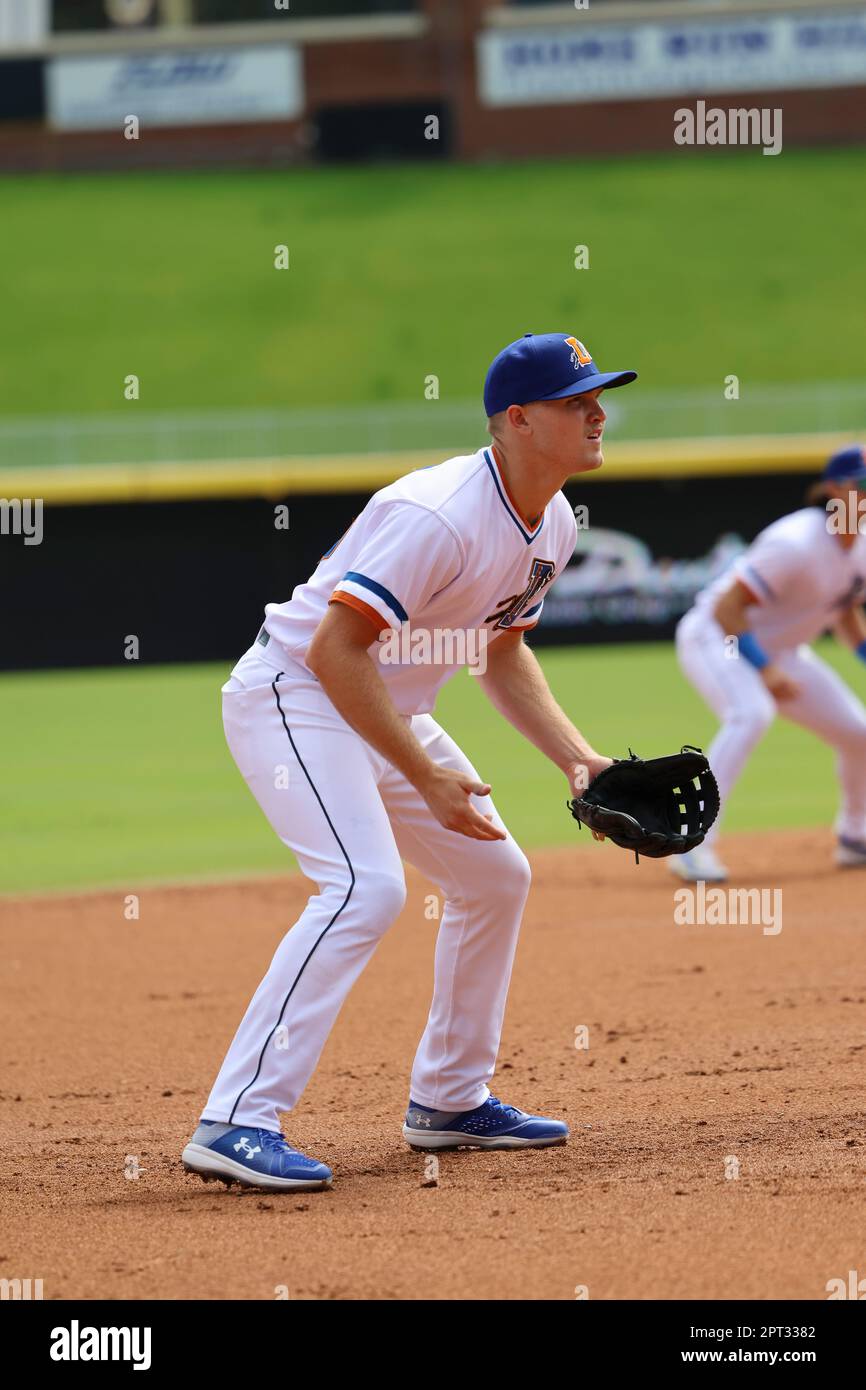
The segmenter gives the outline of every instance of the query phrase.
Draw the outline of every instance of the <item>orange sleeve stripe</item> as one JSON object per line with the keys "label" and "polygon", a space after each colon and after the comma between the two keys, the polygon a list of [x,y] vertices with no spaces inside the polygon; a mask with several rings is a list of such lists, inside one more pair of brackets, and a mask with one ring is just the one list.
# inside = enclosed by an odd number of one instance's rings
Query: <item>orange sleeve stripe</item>
{"label": "orange sleeve stripe", "polygon": [[387,621],[373,608],[354,595],[340,590],[334,590],[328,602],[341,602],[352,608],[361,614],[374,624],[377,634],[381,631],[390,628],[391,624]]}
{"label": "orange sleeve stripe", "polygon": [[761,603],[762,601],[761,595],[756,592],[743,578],[738,576],[737,581],[742,587],[754,602]]}

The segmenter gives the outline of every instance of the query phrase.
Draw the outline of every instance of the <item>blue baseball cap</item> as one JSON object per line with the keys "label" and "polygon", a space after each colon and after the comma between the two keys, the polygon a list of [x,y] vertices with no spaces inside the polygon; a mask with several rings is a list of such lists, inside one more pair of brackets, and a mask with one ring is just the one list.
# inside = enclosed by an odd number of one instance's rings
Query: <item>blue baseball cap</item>
{"label": "blue baseball cap", "polygon": [[862,445],[850,445],[833,454],[827,463],[822,474],[822,480],[834,483],[842,481],[866,479],[866,452]]}
{"label": "blue baseball cap", "polygon": [[631,370],[605,373],[599,371],[588,350],[576,337],[562,333],[537,334],[527,333],[501,351],[492,362],[486,377],[484,391],[484,405],[488,418],[513,405],[572,396],[604,387],[609,389],[627,384],[636,379],[637,373]]}

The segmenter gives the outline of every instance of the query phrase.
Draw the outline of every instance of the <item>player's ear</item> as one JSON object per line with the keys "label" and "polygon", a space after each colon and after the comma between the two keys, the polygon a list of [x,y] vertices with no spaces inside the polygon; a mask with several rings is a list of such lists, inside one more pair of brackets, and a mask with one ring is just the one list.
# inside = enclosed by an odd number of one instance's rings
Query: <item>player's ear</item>
{"label": "player's ear", "polygon": [[531,429],[531,422],[524,406],[515,404],[508,407],[504,414],[511,427],[522,433]]}

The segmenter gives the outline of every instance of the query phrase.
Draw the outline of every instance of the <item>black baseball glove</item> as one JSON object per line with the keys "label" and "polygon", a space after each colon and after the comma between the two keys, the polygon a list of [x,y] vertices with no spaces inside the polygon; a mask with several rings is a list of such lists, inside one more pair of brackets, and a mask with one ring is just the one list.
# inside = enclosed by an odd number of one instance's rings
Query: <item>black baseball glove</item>
{"label": "black baseball glove", "polygon": [[702,842],[719,811],[719,795],[716,781],[701,750],[685,745],[680,753],[644,761],[631,752],[628,760],[617,760],[595,777],[581,796],[566,803],[577,821],[603,834],[617,845],[634,852],[638,863],[638,855],[655,858],[687,852]]}

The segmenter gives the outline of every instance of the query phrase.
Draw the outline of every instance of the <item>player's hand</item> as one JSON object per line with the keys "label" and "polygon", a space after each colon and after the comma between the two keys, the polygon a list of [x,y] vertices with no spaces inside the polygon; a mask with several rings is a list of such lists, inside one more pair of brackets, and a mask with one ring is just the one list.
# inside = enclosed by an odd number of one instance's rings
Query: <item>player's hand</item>
{"label": "player's hand", "polygon": [[[591,781],[602,771],[613,764],[613,759],[600,755],[593,754],[589,757],[571,764],[566,772],[572,795],[579,798],[587,789]],[[604,841],[605,835],[595,829],[591,829],[592,838],[598,841]]]}
{"label": "player's hand", "polygon": [[507,838],[506,832],[493,825],[491,816],[482,814],[473,804],[471,799],[473,795],[488,795],[491,789],[489,784],[479,782],[459,771],[435,766],[418,789],[438,822],[445,828],[478,840],[503,840]]}
{"label": "player's hand", "polygon": [[761,673],[764,683],[775,700],[784,701],[796,698],[800,693],[800,685],[774,664],[770,663],[762,669]]}

